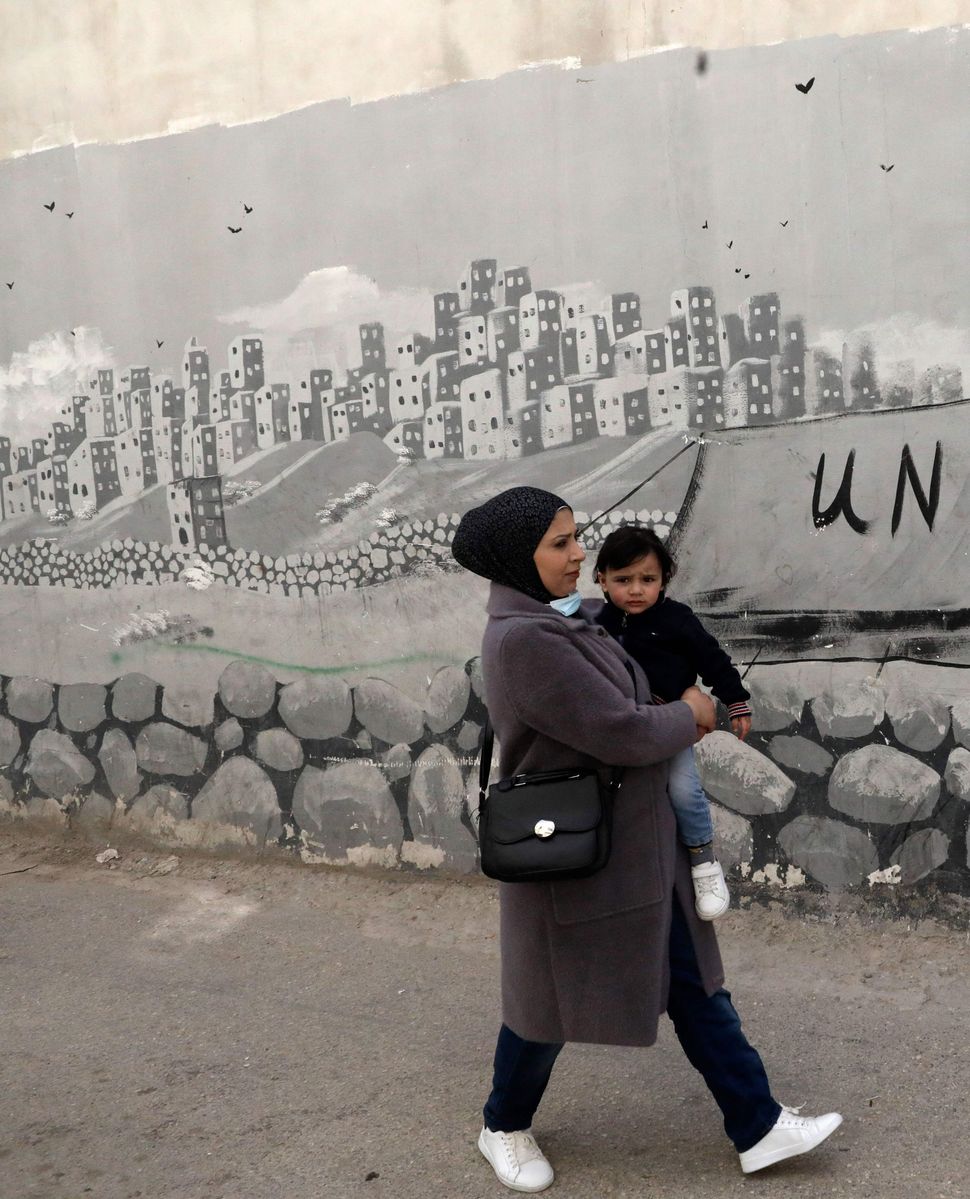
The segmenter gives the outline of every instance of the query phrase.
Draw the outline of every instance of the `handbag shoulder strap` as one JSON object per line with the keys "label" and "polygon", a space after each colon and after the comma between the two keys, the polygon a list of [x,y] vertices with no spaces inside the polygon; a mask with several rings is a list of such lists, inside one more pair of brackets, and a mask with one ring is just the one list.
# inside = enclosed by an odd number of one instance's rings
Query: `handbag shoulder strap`
{"label": "handbag shoulder strap", "polygon": [[[489,716],[486,711],[486,715],[481,742],[479,765],[479,792],[480,804],[486,802],[494,743],[494,734]],[[618,790],[621,782],[624,770],[624,766],[612,767],[610,786],[614,791]],[[634,686],[634,700],[638,703],[638,689],[635,674],[628,657],[625,664]]]}
{"label": "handbag shoulder strap", "polygon": [[480,806],[487,801],[487,793],[494,742],[494,735],[489,716],[486,712],[486,717],[483,732],[480,751],[479,770],[479,788]]}

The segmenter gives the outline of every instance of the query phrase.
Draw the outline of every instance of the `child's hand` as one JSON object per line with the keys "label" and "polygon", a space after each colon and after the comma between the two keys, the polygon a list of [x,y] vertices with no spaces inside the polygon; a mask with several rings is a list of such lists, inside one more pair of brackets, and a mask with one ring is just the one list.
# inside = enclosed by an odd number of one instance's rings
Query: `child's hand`
{"label": "child's hand", "polygon": [[744,741],[750,732],[752,723],[750,716],[738,716],[731,718],[730,723],[733,731],[740,740]]}

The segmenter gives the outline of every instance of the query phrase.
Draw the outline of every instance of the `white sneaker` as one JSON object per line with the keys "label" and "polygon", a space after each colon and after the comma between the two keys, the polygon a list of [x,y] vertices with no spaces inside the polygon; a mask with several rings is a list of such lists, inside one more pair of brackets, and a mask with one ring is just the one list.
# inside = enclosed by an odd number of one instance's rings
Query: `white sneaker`
{"label": "white sneaker", "polygon": [[554,1180],[554,1172],[529,1130],[510,1132],[493,1132],[483,1127],[478,1140],[479,1149],[492,1166],[499,1180],[509,1188],[522,1192],[539,1192],[550,1186]]}
{"label": "white sneaker", "polygon": [[772,1129],[753,1147],[739,1154],[742,1172],[749,1173],[757,1171],[793,1156],[799,1155],[814,1149],[843,1123],[842,1115],[834,1112],[815,1117],[800,1117],[796,1109],[783,1106],[781,1114]]}
{"label": "white sneaker", "polygon": [[695,909],[699,918],[704,921],[711,921],[722,915],[728,910],[730,903],[730,896],[722,868],[718,861],[702,863],[691,867],[691,872],[695,897]]}

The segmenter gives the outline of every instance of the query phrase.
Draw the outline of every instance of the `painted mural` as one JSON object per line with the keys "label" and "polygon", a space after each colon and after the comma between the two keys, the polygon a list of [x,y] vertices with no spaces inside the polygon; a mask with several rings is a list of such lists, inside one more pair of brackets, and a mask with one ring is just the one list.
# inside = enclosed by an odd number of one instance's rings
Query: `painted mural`
{"label": "painted mural", "polygon": [[38,152],[1,164],[0,583],[3,803],[9,816],[35,815],[116,836],[127,827],[175,843],[279,844],[312,859],[475,869],[474,762],[483,715],[476,659],[484,586],[454,569],[447,547],[461,511],[507,486],[528,482],[561,492],[585,519],[628,497],[588,534],[588,549],[617,524],[636,520],[669,537],[680,566],[675,587],[731,649],[754,696],[755,732],[746,744],[716,732],[700,748],[703,777],[716,806],[722,857],[738,877],[789,887],[969,893],[970,685],[968,648],[970,265],[964,226],[970,164],[960,152],[969,105],[962,77],[970,30],[936,30],[701,54],[684,50],[582,72],[551,67],[369,105],[323,104],[253,125],[196,130],[141,142]]}

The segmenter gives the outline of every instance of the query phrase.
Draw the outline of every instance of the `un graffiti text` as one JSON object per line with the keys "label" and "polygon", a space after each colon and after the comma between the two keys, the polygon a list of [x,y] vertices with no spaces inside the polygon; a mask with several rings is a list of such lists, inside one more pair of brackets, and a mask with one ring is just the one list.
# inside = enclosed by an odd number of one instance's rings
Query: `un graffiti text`
{"label": "un graffiti text", "polygon": [[[894,538],[901,523],[907,486],[912,490],[914,498],[928,529],[932,532],[939,505],[943,463],[942,444],[938,440],[936,444],[928,494],[925,489],[914,462],[910,446],[905,443],[901,452],[891,519],[891,533]],[[856,453],[854,447],[847,456],[840,484],[833,500],[824,510],[821,506],[821,498],[827,454],[821,453],[816,471],[812,505],[813,526],[821,529],[833,524],[841,516],[858,535],[866,535],[875,521],[857,515],[852,502],[852,487]]]}

